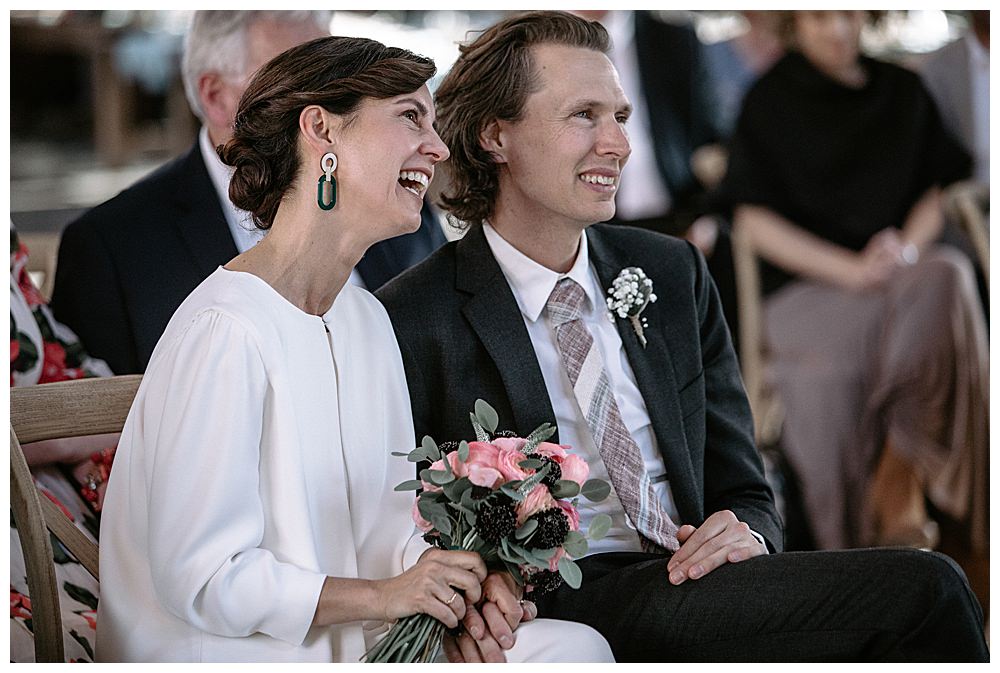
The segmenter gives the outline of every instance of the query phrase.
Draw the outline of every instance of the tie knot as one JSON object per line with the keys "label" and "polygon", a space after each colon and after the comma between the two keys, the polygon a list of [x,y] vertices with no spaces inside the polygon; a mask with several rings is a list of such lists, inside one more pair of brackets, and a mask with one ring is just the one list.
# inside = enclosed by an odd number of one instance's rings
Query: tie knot
{"label": "tie knot", "polygon": [[567,322],[579,319],[583,312],[585,293],[582,287],[575,281],[569,278],[564,278],[558,281],[549,298],[546,305],[550,320],[555,328]]}

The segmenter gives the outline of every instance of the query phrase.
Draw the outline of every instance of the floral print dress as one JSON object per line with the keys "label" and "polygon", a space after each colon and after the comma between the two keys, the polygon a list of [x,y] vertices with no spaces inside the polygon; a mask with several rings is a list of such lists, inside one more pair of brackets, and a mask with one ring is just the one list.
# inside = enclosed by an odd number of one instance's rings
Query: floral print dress
{"label": "floral print dress", "polygon": [[[11,386],[23,386],[93,376],[109,376],[113,373],[104,362],[88,356],[71,330],[55,321],[44,299],[27,272],[27,250],[11,226],[10,286]],[[66,659],[71,662],[93,662],[98,594],[98,583],[53,537],[51,541],[59,587]],[[31,602],[28,594],[25,566],[14,520],[11,514],[10,527],[10,584],[11,606],[10,631],[10,661],[15,662],[34,662]],[[56,466],[32,467],[32,473],[43,495],[56,503],[85,534],[96,541],[98,522],[95,514],[82,498],[76,485]]]}

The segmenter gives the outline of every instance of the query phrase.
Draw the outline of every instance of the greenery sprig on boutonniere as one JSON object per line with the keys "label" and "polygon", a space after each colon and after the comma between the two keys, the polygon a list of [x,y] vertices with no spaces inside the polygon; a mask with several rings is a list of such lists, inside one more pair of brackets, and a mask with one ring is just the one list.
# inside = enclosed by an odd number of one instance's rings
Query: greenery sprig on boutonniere
{"label": "greenery sprig on boutonniere", "polygon": [[638,267],[627,267],[619,273],[608,290],[607,304],[609,311],[609,317],[613,320],[615,315],[629,320],[641,344],[645,349],[647,342],[644,333],[644,328],[649,326],[641,314],[649,304],[654,302],[658,299],[652,290],[652,280],[648,278],[642,269]]}

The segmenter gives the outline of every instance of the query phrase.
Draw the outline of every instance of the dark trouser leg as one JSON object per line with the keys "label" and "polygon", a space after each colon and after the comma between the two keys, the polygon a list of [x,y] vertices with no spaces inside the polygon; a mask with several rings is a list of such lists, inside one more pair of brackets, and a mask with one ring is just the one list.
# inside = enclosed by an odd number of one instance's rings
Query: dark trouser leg
{"label": "dark trouser leg", "polygon": [[635,553],[600,554],[580,560],[585,579],[579,591],[564,587],[539,601],[539,615],[583,622],[600,631],[610,643],[618,662],[639,661],[987,661],[988,653],[983,634],[981,610],[959,567],[944,555],[907,549],[875,549],[816,552],[790,552],[758,557],[742,563],[725,565],[699,580],[689,580],[678,587],[668,584],[665,557]]}

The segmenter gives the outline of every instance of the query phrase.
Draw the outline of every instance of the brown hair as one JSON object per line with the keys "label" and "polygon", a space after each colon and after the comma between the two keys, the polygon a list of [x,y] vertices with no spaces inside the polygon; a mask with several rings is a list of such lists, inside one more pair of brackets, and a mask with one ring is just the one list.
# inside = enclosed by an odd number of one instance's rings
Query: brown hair
{"label": "brown hair", "polygon": [[606,53],[610,50],[610,38],[602,25],[566,12],[552,11],[535,11],[511,17],[490,27],[471,43],[460,47],[460,56],[436,92],[437,126],[440,135],[451,151],[451,158],[446,164],[451,181],[450,190],[441,197],[442,204],[451,215],[452,222],[480,223],[493,213],[499,190],[499,166],[480,143],[480,135],[493,120],[516,121],[521,118],[527,97],[538,89],[538,79],[531,54],[531,47],[540,44],[555,44],[586,48]]}
{"label": "brown hair", "polygon": [[221,160],[235,169],[229,188],[230,199],[237,207],[250,212],[257,228],[269,229],[279,205],[298,174],[300,162],[297,143],[299,115],[306,106],[316,104],[336,115],[351,115],[364,98],[383,99],[415,91],[434,75],[434,61],[403,49],[390,47],[369,39],[342,37],[323,37],[287,50],[263,66],[253,78],[241,98],[235,118],[233,138],[218,150]]}

